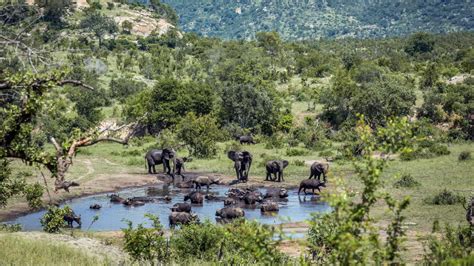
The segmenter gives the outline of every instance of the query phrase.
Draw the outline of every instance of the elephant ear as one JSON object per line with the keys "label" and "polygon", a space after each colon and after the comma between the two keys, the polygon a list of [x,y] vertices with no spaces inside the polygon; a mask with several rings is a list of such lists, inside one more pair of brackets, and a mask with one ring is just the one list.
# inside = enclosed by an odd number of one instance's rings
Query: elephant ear
{"label": "elephant ear", "polygon": [[285,168],[289,165],[289,161],[285,160],[282,161],[283,165],[283,168]]}
{"label": "elephant ear", "polygon": [[170,160],[176,157],[175,155],[175,151],[172,149],[166,148],[164,149],[163,150],[163,156],[166,160]]}
{"label": "elephant ear", "polygon": [[188,160],[188,158],[187,157],[183,157],[182,160],[183,162],[187,162]]}
{"label": "elephant ear", "polygon": [[240,153],[236,151],[231,150],[231,152],[230,150],[227,154],[228,158],[235,162],[235,161],[239,161],[241,156],[240,157]]}

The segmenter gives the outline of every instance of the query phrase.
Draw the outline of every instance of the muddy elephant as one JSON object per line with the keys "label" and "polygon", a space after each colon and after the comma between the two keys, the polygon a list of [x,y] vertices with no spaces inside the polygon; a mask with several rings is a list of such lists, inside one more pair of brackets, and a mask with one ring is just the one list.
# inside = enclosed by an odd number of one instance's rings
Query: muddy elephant
{"label": "muddy elephant", "polygon": [[225,207],[221,209],[219,209],[217,210],[215,215],[221,218],[226,220],[230,220],[243,217],[245,216],[245,212],[243,209],[236,207]]}
{"label": "muddy elephant", "polygon": [[190,213],[191,211],[191,205],[187,203],[178,203],[174,204],[172,208],[171,207],[172,212],[185,212]]}
{"label": "muddy elephant", "polygon": [[249,172],[252,162],[252,156],[250,152],[246,151],[229,151],[227,155],[228,155],[229,160],[230,158],[234,163],[234,168],[236,172],[237,178],[240,182],[247,182],[249,174]]}
{"label": "muddy elephant", "polygon": [[206,186],[209,191],[210,184],[211,185],[216,184],[220,184],[220,178],[212,176],[211,177],[205,176],[198,176],[194,181],[193,179],[193,184],[194,184],[196,189],[201,189],[202,186]]}
{"label": "muddy elephant", "polygon": [[320,180],[314,179],[308,179],[301,181],[298,192],[298,196],[302,190],[305,194],[306,196],[306,189],[311,189],[314,195],[315,189],[316,189],[320,192],[321,192],[320,188],[322,187],[326,187],[325,182],[321,182]]}
{"label": "muddy elephant", "polygon": [[185,157],[177,157],[176,160],[176,174],[181,175],[183,174],[181,173],[185,171],[185,163],[191,161],[191,158]]}
{"label": "muddy elephant", "polygon": [[70,228],[73,228],[73,224],[75,221],[78,225],[78,227],[80,227],[82,226],[81,217],[80,215],[77,215],[73,212],[69,212],[71,213],[66,214],[63,216],[63,220],[67,222],[67,223]]}
{"label": "muddy elephant", "polygon": [[[265,181],[275,181],[279,182],[284,181],[283,175],[283,171],[289,164],[290,163],[286,160],[271,160],[266,163],[266,177]],[[272,173],[274,177],[272,179]]]}
{"label": "muddy elephant", "polygon": [[190,200],[192,204],[202,204],[204,200],[204,195],[199,192],[198,192],[195,191],[188,194],[184,197],[184,201]]}
{"label": "muddy elephant", "polygon": [[169,216],[169,224],[171,228],[173,228],[177,225],[186,225],[192,223],[199,223],[199,218],[196,213],[178,212],[172,212]]}
{"label": "muddy elephant", "polygon": [[269,212],[277,212],[279,211],[279,207],[278,203],[274,202],[265,202],[261,207],[261,211],[262,213]]}
{"label": "muddy elephant", "polygon": [[330,163],[317,161],[313,163],[310,168],[310,174],[309,179],[313,178],[313,177],[318,179],[319,180],[320,180],[320,176],[323,175],[323,181],[326,182],[326,176],[328,172],[329,168],[329,164]]}
{"label": "muddy elephant", "polygon": [[245,136],[240,136],[239,139],[238,139],[241,145],[244,144],[256,144],[252,136],[248,135],[243,135]]}
{"label": "muddy elephant", "polygon": [[[172,176],[174,176],[176,168],[176,152],[172,149],[165,148],[161,150],[155,149],[150,150],[145,156],[145,160],[147,165],[149,174],[156,174],[155,165],[163,164],[164,172]],[[173,168],[169,165],[171,161]]]}

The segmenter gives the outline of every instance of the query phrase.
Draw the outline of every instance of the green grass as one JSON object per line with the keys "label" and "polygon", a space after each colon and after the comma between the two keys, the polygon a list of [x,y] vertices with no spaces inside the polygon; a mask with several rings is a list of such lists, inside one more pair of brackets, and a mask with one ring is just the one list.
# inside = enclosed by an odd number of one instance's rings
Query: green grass
{"label": "green grass", "polygon": [[32,240],[7,234],[0,235],[0,265],[105,265],[109,264],[107,260],[104,260],[98,257],[87,255],[79,249],[73,248],[64,244],[60,244],[45,240]]}

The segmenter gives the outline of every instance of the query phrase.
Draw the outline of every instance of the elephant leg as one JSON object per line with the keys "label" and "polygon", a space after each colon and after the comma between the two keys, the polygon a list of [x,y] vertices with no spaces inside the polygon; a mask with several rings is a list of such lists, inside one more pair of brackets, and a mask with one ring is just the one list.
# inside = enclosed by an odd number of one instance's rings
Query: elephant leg
{"label": "elephant leg", "polygon": [[312,179],[314,177],[314,173],[311,172],[309,178],[307,179]]}
{"label": "elephant leg", "polygon": [[326,175],[323,171],[323,182],[326,182]]}
{"label": "elephant leg", "polygon": [[267,170],[266,177],[265,181],[270,181],[271,177],[271,172],[270,174]]}
{"label": "elephant leg", "polygon": [[281,170],[280,175],[281,181],[284,182],[283,170],[282,172]]}
{"label": "elephant leg", "polygon": [[156,174],[157,173],[156,170],[154,163],[152,166],[153,170],[153,174]]}

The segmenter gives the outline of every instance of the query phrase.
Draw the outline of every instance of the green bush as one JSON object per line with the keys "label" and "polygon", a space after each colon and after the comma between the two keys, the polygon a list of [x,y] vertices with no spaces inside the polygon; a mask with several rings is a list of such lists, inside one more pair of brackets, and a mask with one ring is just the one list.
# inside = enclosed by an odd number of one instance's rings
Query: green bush
{"label": "green bush", "polygon": [[279,149],[283,147],[284,145],[285,139],[284,135],[279,133],[276,133],[269,137],[266,137],[265,140],[265,149]]}
{"label": "green bush", "polygon": [[153,265],[155,261],[163,262],[168,260],[170,252],[169,251],[166,239],[163,235],[162,227],[157,217],[150,214],[146,214],[145,217],[149,218],[152,222],[152,228],[145,228],[144,224],[140,224],[134,229],[132,222],[128,221],[128,227],[122,230],[124,233],[124,250],[131,256],[134,261],[143,262],[151,262]]}
{"label": "green bush", "polygon": [[430,204],[439,205],[453,205],[458,204],[464,202],[464,197],[458,195],[453,192],[446,189],[444,189],[444,190],[433,197],[431,198],[427,198],[426,202]]}
{"label": "green bush", "polygon": [[1,231],[8,232],[18,232],[22,230],[22,225],[20,224],[2,224],[4,223],[0,224],[0,233]]}
{"label": "green bush", "polygon": [[471,152],[469,151],[464,151],[460,153],[458,157],[459,162],[460,161],[464,161],[472,159],[471,158]]}
{"label": "green bush", "polygon": [[286,151],[286,155],[289,156],[303,156],[309,154],[309,151],[305,150],[292,148],[288,148]]}
{"label": "green bush", "polygon": [[217,148],[216,141],[223,139],[216,118],[210,115],[206,115],[199,117],[192,112],[187,114],[177,126],[176,128],[178,137],[186,144],[191,155],[201,158],[208,158],[217,155]]}
{"label": "green bush", "polygon": [[225,240],[225,231],[223,227],[214,225],[207,219],[203,224],[193,224],[184,226],[179,230],[175,231],[171,240],[173,250],[176,257],[186,259],[190,258],[211,261],[217,257],[220,251],[222,253],[222,247]]}
{"label": "green bush", "polygon": [[417,181],[409,174],[404,174],[399,180],[394,183],[394,187],[399,188],[411,188],[416,187],[422,185]]}
{"label": "green bush", "polygon": [[65,227],[67,223],[64,220],[64,215],[72,213],[72,209],[68,206],[63,207],[65,208],[59,208],[55,206],[50,206],[48,210],[43,216],[40,221],[44,231],[50,233],[58,233],[61,229],[61,228]]}
{"label": "green bush", "polygon": [[296,160],[292,162],[294,163],[293,164],[296,166],[305,166],[305,161],[303,160]]}
{"label": "green bush", "polygon": [[[473,265],[472,262],[474,262],[473,256],[474,238],[472,234],[472,227],[466,226],[460,226],[456,229],[448,225],[447,225],[444,231],[431,235],[424,244],[425,250],[424,261],[426,265]],[[467,263],[469,261],[472,263]]]}

